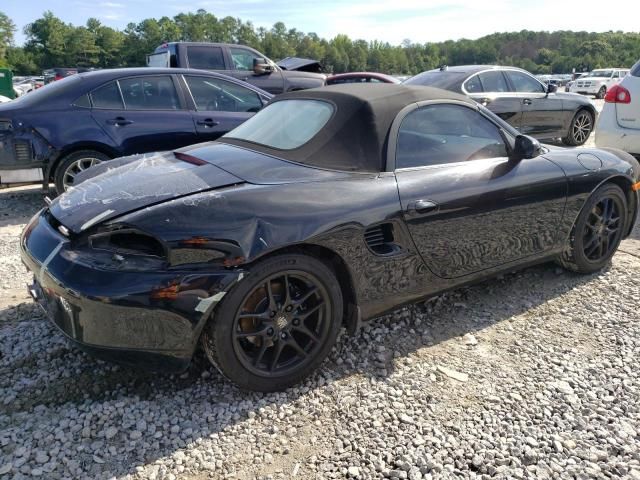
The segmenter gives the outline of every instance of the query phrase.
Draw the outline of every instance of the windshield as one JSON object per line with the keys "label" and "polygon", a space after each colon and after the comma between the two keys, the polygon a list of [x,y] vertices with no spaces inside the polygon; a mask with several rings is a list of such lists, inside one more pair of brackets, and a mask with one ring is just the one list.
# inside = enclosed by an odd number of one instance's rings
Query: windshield
{"label": "windshield", "polygon": [[612,70],[594,70],[588,75],[591,77],[600,77],[604,78],[607,77],[611,77],[611,76],[613,72]]}
{"label": "windshield", "polygon": [[334,108],[331,103],[318,100],[287,100],[277,101],[269,105],[254,116],[224,136],[224,137],[242,140],[280,150],[292,150],[300,147],[312,139],[326,124],[334,112]]}

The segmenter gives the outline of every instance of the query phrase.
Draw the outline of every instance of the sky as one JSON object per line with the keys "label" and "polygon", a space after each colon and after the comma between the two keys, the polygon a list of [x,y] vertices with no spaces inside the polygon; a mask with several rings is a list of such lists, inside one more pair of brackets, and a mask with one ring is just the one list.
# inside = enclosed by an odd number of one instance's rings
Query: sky
{"label": "sky", "polygon": [[328,40],[341,32],[353,39],[382,40],[398,46],[406,38],[415,43],[433,42],[463,38],[473,39],[496,32],[527,30],[565,30],[601,32],[611,30],[640,31],[640,25],[637,21],[640,7],[636,0],[619,0],[608,3],[594,0],[400,0],[230,0],[195,0],[188,2],[171,0],[0,0],[0,10],[11,18],[17,26],[16,43],[21,45],[24,41],[23,28],[49,10],[66,22],[83,26],[89,17],[97,17],[103,24],[122,30],[130,22],[138,22],[146,18],[168,16],[203,8],[219,17],[232,16],[268,28],[278,21],[283,21],[288,28],[295,28],[304,32],[314,32]]}

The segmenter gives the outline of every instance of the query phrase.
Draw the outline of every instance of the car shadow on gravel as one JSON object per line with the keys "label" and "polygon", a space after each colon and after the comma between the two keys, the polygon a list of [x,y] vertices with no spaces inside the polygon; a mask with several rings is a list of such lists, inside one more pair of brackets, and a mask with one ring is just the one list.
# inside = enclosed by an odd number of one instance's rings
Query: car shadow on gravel
{"label": "car shadow on gravel", "polygon": [[[134,473],[138,467],[172,455],[177,451],[245,421],[265,407],[287,405],[295,408],[297,401],[315,389],[332,389],[335,382],[349,381],[351,377],[362,376],[379,381],[390,381],[395,369],[395,362],[424,349],[428,352],[443,342],[478,332],[531,310],[593,280],[598,275],[582,276],[569,273],[550,265],[542,265],[457,290],[404,308],[369,322],[354,337],[342,336],[328,360],[304,383],[283,393],[265,394],[241,391],[228,383],[208,363],[201,352],[197,353],[190,368],[182,375],[156,374],[104,363],[94,359],[67,345],[66,341],[33,304],[26,303],[0,311],[0,391],[16,391],[14,395],[0,404],[0,432],[31,412],[53,418],[53,422],[71,408],[90,409],[97,403],[108,412],[110,424],[118,425],[119,434],[105,441],[104,427],[99,427],[86,436],[75,435],[69,450],[76,452],[83,472],[93,478]],[[136,427],[135,419],[125,419],[123,403],[153,405],[154,414],[174,418],[177,398],[181,408],[191,413],[181,412],[176,431],[172,430],[139,439],[130,436]],[[110,456],[103,453],[100,462],[96,461],[90,447],[94,442],[117,448],[118,455]],[[33,349],[14,354],[12,348],[18,337],[34,339]],[[11,459],[11,452],[0,445],[0,454]]]}

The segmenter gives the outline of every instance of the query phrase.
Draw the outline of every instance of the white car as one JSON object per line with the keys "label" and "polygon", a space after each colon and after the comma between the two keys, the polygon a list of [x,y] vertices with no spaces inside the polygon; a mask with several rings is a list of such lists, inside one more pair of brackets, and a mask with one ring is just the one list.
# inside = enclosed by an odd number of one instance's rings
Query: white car
{"label": "white car", "polygon": [[11,101],[11,99],[7,97],[0,95],[0,103],[6,103],[10,101]]}
{"label": "white car", "polygon": [[597,69],[592,71],[585,78],[580,78],[572,83],[569,90],[570,92],[588,95],[595,95],[596,98],[603,99],[611,87],[617,84],[629,73],[629,69],[617,68],[609,68],[607,69]]}
{"label": "white car", "polygon": [[598,118],[595,133],[595,142],[597,147],[611,147],[620,149],[639,157],[640,153],[640,61],[633,66],[630,73],[618,85],[614,85],[606,94],[604,107]]}

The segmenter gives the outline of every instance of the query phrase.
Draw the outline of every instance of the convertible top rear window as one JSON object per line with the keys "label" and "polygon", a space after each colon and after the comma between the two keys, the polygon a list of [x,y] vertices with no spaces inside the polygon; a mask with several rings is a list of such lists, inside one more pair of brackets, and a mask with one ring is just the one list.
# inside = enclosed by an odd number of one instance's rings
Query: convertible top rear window
{"label": "convertible top rear window", "polygon": [[272,148],[282,150],[290,150],[298,148],[305,144],[310,140],[324,127],[331,117],[334,111],[334,106],[327,101],[302,99],[298,100],[291,99],[275,102],[224,136],[227,137],[246,141]]}

